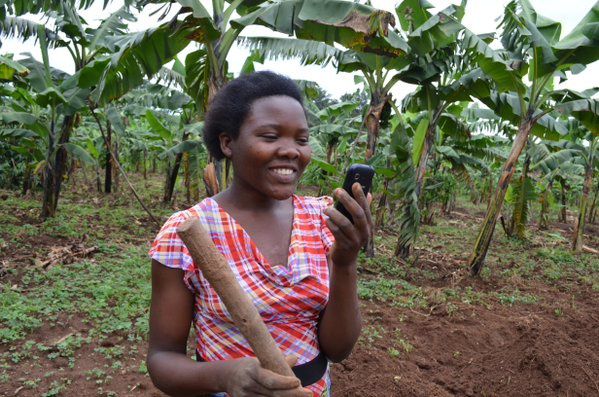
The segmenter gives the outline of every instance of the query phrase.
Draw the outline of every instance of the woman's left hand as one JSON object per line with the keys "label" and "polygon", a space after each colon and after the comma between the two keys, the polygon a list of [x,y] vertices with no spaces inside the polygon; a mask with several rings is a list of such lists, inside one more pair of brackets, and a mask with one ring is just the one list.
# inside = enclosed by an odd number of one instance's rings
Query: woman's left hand
{"label": "woman's left hand", "polygon": [[333,207],[329,207],[323,212],[328,216],[327,225],[331,231],[335,238],[335,243],[332,248],[331,253],[331,259],[334,265],[339,265],[343,266],[355,263],[360,249],[368,242],[372,228],[372,222],[370,208],[372,197],[370,192],[366,198],[360,184],[356,182],[352,185],[353,199],[344,189],[336,189],[334,195],[345,207],[351,215],[354,221],[354,224],[346,217]]}

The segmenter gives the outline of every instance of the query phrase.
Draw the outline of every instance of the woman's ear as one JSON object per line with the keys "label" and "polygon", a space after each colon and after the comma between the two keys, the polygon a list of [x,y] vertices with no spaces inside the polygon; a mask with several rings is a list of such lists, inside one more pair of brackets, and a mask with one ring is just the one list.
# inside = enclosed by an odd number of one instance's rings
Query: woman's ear
{"label": "woman's ear", "polygon": [[219,136],[220,147],[222,152],[227,158],[231,158],[232,154],[231,144],[233,140],[231,138],[228,134],[222,133]]}

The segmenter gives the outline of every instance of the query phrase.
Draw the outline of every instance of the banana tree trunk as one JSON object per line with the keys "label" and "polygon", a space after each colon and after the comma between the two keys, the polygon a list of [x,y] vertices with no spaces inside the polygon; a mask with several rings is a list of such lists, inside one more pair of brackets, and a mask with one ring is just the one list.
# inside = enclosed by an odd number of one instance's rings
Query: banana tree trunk
{"label": "banana tree trunk", "polygon": [[66,181],[70,184],[71,184],[73,188],[76,186],[76,176],[75,176],[77,168],[77,161],[74,159],[70,159],[69,166],[68,165],[67,170],[66,175],[67,173]]}
{"label": "banana tree trunk", "polygon": [[592,204],[588,212],[588,223],[592,225],[595,221],[597,210],[597,199],[599,195],[599,183],[597,183],[597,186],[594,193],[594,196]]}
{"label": "banana tree trunk", "polygon": [[376,213],[375,228],[379,229],[384,226],[385,218],[385,214],[387,205],[388,197],[388,191],[389,179],[385,178],[383,185],[383,190],[380,198],[378,204]]}
{"label": "banana tree trunk", "polygon": [[574,231],[574,237],[572,246],[574,251],[578,252],[582,251],[586,212],[589,195],[592,188],[592,184],[594,163],[594,148],[595,138],[591,142],[588,161],[586,167],[585,177],[582,194],[580,201],[580,205],[579,212]]}
{"label": "banana tree trunk", "polygon": [[146,180],[147,180],[147,152],[144,148],[143,155],[143,179]]}
{"label": "banana tree trunk", "polygon": [[562,180],[560,180],[560,184],[561,190],[560,194],[561,202],[561,206],[559,220],[560,221],[564,223],[567,223],[567,205],[566,192],[567,188],[566,183]]}
{"label": "banana tree trunk", "polygon": [[119,170],[117,166],[116,167],[116,163],[120,164],[119,145],[118,136],[115,135],[114,143],[113,148],[113,159],[114,165],[112,168],[113,173],[112,177],[113,183],[113,191],[117,192],[120,191],[120,187]]}
{"label": "banana tree trunk", "polygon": [[472,275],[477,276],[483,267],[499,214],[501,210],[509,184],[513,175],[519,157],[527,142],[529,134],[535,122],[530,113],[521,123],[510,153],[502,169],[502,173],[490,205],[477,238],[473,251],[469,260],[469,265]]}
{"label": "banana tree trunk", "polygon": [[25,196],[29,192],[31,188],[32,174],[33,168],[31,165],[27,164],[25,168],[25,172],[23,180],[22,192],[22,196]]}
{"label": "banana tree trunk", "polygon": [[101,193],[102,191],[102,185],[100,172],[100,168],[99,164],[96,164],[95,166],[96,178],[96,189],[98,193]]}
{"label": "banana tree trunk", "polygon": [[416,194],[419,200],[421,199],[424,186],[427,164],[430,153],[433,146],[434,138],[434,132],[436,128],[436,123],[431,123],[427,130],[423,146],[421,155],[418,166],[416,175],[417,181]]}
{"label": "banana tree trunk", "polygon": [[163,199],[163,203],[166,204],[172,201],[174,189],[179,171],[182,159],[182,152],[176,155],[174,163],[172,169],[169,170],[165,192]]}
{"label": "banana tree trunk", "polygon": [[332,164],[332,161],[336,145],[336,142],[329,142],[327,150],[327,156],[326,154],[327,162],[327,163]]}
{"label": "banana tree trunk", "polygon": [[493,197],[493,178],[492,174],[489,174],[488,181],[488,189],[486,190],[485,197],[487,204],[486,212],[487,210],[488,212],[491,205]]}
{"label": "banana tree trunk", "polygon": [[193,202],[198,202],[200,198],[199,185],[200,181],[199,172],[199,161],[198,154],[198,152],[190,153],[190,184],[191,198]]}
{"label": "banana tree trunk", "polygon": [[539,230],[548,230],[548,224],[549,202],[549,193],[551,189],[551,185],[546,188],[541,196],[540,201],[541,206],[539,220]]}
{"label": "banana tree trunk", "polygon": [[106,135],[105,148],[106,152],[105,157],[105,168],[104,193],[111,193],[112,187],[112,160],[111,156],[112,140],[112,131],[110,122],[107,121],[106,126]]}
{"label": "banana tree trunk", "polygon": [[365,157],[367,161],[373,157],[375,153],[377,141],[379,136],[380,122],[383,110],[385,106],[391,99],[391,95],[376,91],[372,94],[369,108],[364,121],[368,133],[367,144],[367,148]]}
{"label": "banana tree trunk", "polygon": [[[418,164],[418,168],[414,172],[414,177],[416,186],[414,192],[416,207],[421,207],[421,197],[425,181],[425,176],[428,158],[434,143],[434,133],[436,129],[438,118],[444,108],[440,107],[435,112],[430,122],[426,132],[422,150]],[[421,221],[420,214],[416,215],[417,208],[411,208],[410,205],[405,205],[404,212],[400,217],[405,219],[408,225],[410,223],[409,229],[415,229],[404,237],[401,231],[394,254],[403,259],[407,258],[410,255],[417,231]]]}
{"label": "banana tree trunk", "polygon": [[87,174],[86,165],[84,164],[82,164],[81,169],[83,177],[84,187],[85,185],[85,190],[87,191],[89,190],[90,182],[89,178]]}
{"label": "banana tree trunk", "polygon": [[[365,158],[367,162],[369,160],[374,156],[380,129],[380,122],[383,110],[385,106],[391,99],[391,95],[377,91],[372,94],[369,108],[365,118],[365,125],[368,131],[367,148]],[[372,259],[375,255],[374,237],[375,227],[371,227],[370,234],[368,242],[366,246],[366,256]]]}
{"label": "banana tree trunk", "polygon": [[424,187],[428,159],[432,150],[435,139],[435,132],[441,115],[445,108],[445,104],[443,103],[436,108],[432,114],[426,133],[421,154],[416,172],[417,183],[416,192],[419,201],[420,201]]}
{"label": "banana tree trunk", "polygon": [[[227,188],[227,176],[224,171],[223,160],[215,160],[210,155],[209,163],[205,168],[203,172],[204,176],[203,179],[207,196],[209,197],[214,195]],[[210,76],[208,84],[208,99],[204,110],[204,114],[215,96],[226,83],[227,82],[226,77],[222,73],[223,68],[218,68],[218,70],[213,70],[216,68],[210,68]],[[218,47],[217,45],[214,54],[209,54],[209,56],[219,59]]]}
{"label": "banana tree trunk", "polygon": [[528,205],[527,197],[526,184],[530,162],[530,157],[527,151],[521,175],[521,193],[513,212],[512,221],[512,228],[511,233],[517,238],[522,240],[525,239],[526,220],[525,217]]}
{"label": "banana tree trunk", "polygon": [[[68,154],[64,146],[69,140],[74,126],[75,115],[68,115],[63,117],[60,135],[56,146],[54,146],[54,142],[51,138],[48,150],[50,155],[48,159],[49,163],[46,167],[45,171],[44,190],[41,217],[44,220],[50,217],[54,217],[57,207],[61,186]],[[51,153],[53,153],[56,147],[54,158],[52,159]]]}
{"label": "banana tree trunk", "polygon": [[54,209],[53,182],[54,178],[53,173],[55,172],[53,155],[56,142],[55,122],[54,115],[50,123],[50,130],[48,136],[48,142],[46,158],[46,164],[43,171],[42,181],[43,183],[43,197],[41,217],[44,221],[47,217],[54,217]]}
{"label": "banana tree trunk", "polygon": [[183,161],[184,177],[185,195],[187,203],[191,203],[191,191],[190,168],[190,157],[189,152],[185,152],[184,154],[183,152]]}

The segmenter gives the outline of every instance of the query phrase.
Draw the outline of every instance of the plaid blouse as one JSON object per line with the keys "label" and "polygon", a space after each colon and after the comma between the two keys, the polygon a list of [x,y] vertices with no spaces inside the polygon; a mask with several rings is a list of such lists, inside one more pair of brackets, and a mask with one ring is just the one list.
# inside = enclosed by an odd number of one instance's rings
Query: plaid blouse
{"label": "plaid blouse", "polygon": [[[319,316],[328,302],[329,288],[329,274],[327,254],[334,242],[334,237],[326,225],[323,210],[333,203],[330,197],[302,197],[293,195],[294,212],[287,267],[271,265],[261,253],[243,227],[211,198],[207,198],[189,209],[175,213],[163,226],[152,245],[149,253],[152,258],[168,267],[184,270],[184,283],[194,295],[194,325],[196,336],[196,353],[205,361],[225,360],[253,356],[251,348],[236,326],[221,300],[194,264],[185,245],[176,233],[176,228],[189,217],[198,217],[211,236],[217,248],[228,261],[242,288],[252,299],[275,341],[284,354],[298,356],[298,365],[310,361],[319,354],[317,327]],[[330,378],[328,369],[322,379],[308,387],[317,396],[325,396],[330,394]]]}

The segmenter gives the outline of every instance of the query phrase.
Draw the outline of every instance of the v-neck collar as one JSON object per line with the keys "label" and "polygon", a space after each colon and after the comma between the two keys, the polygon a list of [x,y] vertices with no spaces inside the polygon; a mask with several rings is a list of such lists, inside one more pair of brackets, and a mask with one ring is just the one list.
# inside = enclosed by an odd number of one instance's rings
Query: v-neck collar
{"label": "v-neck collar", "polygon": [[290,240],[287,258],[287,262],[285,266],[281,265],[272,265],[269,261],[262,253],[254,241],[244,227],[215,200],[212,198],[206,198],[209,200],[215,205],[218,210],[220,215],[226,217],[234,228],[241,231],[243,236],[249,243],[255,257],[263,266],[280,275],[287,275],[293,273],[293,255],[294,257],[297,236],[298,224],[297,207],[299,203],[298,199],[294,193],[292,196],[292,208],[293,212],[292,217],[292,225],[290,235]]}

